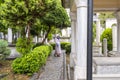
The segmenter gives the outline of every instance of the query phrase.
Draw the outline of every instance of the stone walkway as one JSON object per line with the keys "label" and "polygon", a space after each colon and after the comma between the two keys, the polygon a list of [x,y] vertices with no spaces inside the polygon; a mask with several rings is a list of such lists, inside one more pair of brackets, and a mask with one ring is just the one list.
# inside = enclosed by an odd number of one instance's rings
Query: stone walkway
{"label": "stone walkway", "polygon": [[54,54],[54,50],[51,55],[48,59],[47,63],[46,63],[44,72],[41,72],[43,73],[39,76],[38,80],[63,80],[63,57],[64,51],[62,51],[62,53],[60,57],[54,57],[54,56],[53,52]]}
{"label": "stone walkway", "polygon": [[[62,50],[62,53],[60,57],[54,57],[54,52],[55,52],[54,50],[48,59],[46,64],[42,70],[42,72],[39,76],[39,73],[36,73],[34,77],[33,75],[32,79],[31,77],[30,80],[65,80],[63,78],[64,76],[62,75],[66,75],[64,73],[65,69],[64,71],[65,67],[64,69],[65,66],[64,61],[64,55],[62,55],[66,53],[64,52],[66,51]],[[11,49],[11,53],[9,57],[7,58],[11,58],[9,59],[14,58],[19,56],[14,47],[8,47]]]}

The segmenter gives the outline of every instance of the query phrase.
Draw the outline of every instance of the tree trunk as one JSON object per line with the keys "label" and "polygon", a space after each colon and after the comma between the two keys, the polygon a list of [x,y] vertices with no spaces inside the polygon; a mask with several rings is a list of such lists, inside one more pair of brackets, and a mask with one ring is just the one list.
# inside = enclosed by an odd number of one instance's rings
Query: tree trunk
{"label": "tree trunk", "polygon": [[45,38],[43,39],[42,44],[44,44],[46,39],[47,38],[49,33],[50,33],[51,29],[50,25],[46,34],[45,33]]}
{"label": "tree trunk", "polygon": [[6,36],[4,32],[3,34],[4,38],[4,40],[6,40]]}
{"label": "tree trunk", "polygon": [[27,27],[28,38],[27,39],[28,44],[30,44],[30,35],[31,37],[30,32],[30,24],[28,24]]}
{"label": "tree trunk", "polygon": [[20,37],[21,37],[25,38],[26,34],[25,28],[22,28],[21,32],[20,33]]}
{"label": "tree trunk", "polygon": [[12,37],[13,43],[15,41],[14,36],[15,34],[13,32]]}
{"label": "tree trunk", "polygon": [[20,38],[21,36],[20,32],[18,32],[18,34],[17,38]]}
{"label": "tree trunk", "polygon": [[14,40],[16,44],[17,41],[17,33],[15,33],[15,37]]}

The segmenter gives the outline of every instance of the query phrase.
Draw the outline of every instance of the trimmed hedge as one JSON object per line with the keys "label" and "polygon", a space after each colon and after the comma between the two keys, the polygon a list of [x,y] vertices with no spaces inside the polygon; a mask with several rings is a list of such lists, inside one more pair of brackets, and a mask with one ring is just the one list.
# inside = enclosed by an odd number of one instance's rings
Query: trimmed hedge
{"label": "trimmed hedge", "polygon": [[69,43],[65,45],[65,49],[67,54],[70,54],[71,52],[71,44]]}
{"label": "trimmed hedge", "polygon": [[53,48],[54,50],[55,48],[55,43],[50,43],[50,44]]}
{"label": "trimmed hedge", "polygon": [[[65,49],[65,45],[69,44],[69,42],[62,42],[60,43],[61,45],[61,49]],[[55,43],[50,43],[50,44],[53,48],[54,50],[55,48]]]}
{"label": "trimmed hedge", "polygon": [[35,44],[34,44],[32,49],[33,49],[40,46],[45,45],[42,43],[37,43]]}
{"label": "trimmed hedge", "polygon": [[48,54],[49,56],[52,51],[52,47],[51,46],[47,46],[45,45],[43,46],[37,47],[32,51],[28,54],[20,58],[15,59],[12,64],[12,70],[16,73],[26,74],[31,75],[35,72],[37,72],[46,62],[48,56]]}
{"label": "trimmed hedge", "polygon": [[61,42],[61,49],[66,49],[66,47],[65,46],[70,43],[68,42]]}
{"label": "trimmed hedge", "polygon": [[[65,51],[67,52],[65,53],[70,54],[71,50],[71,44],[68,42],[61,42],[61,49],[67,50]],[[50,43],[53,48],[54,50],[55,48],[55,43]]]}
{"label": "trimmed hedge", "polygon": [[27,38],[18,38],[16,45],[16,47],[17,51],[23,55],[26,55],[26,53],[30,53],[32,49],[33,44],[32,43],[32,39],[31,37],[29,43]]}

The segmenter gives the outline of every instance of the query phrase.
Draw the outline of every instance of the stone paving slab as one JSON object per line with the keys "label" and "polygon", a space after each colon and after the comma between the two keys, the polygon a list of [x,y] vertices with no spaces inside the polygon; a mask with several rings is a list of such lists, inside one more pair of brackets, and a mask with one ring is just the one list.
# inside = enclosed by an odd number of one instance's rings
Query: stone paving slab
{"label": "stone paving slab", "polygon": [[47,63],[46,63],[44,72],[40,75],[38,80],[63,80],[63,52],[64,54],[63,50],[62,53],[60,57],[54,57],[54,50],[51,55],[48,59]]}

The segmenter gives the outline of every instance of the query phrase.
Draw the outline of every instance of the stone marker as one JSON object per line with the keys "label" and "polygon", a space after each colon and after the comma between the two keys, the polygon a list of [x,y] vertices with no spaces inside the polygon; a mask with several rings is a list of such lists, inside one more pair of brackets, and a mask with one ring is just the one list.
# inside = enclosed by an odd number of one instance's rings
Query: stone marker
{"label": "stone marker", "polygon": [[108,52],[107,47],[107,39],[105,37],[103,40],[103,54],[106,58],[107,56],[107,50]]}

